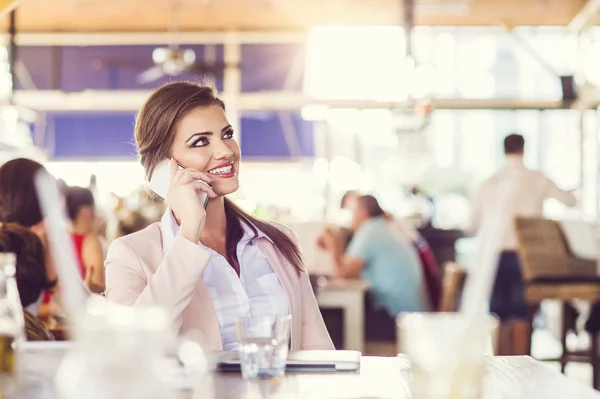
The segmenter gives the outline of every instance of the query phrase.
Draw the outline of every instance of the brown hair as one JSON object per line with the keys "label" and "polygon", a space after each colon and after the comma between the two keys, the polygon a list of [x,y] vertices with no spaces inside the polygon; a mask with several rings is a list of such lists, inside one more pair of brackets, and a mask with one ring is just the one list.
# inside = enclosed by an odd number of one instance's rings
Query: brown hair
{"label": "brown hair", "polygon": [[504,140],[504,150],[505,154],[518,154],[523,153],[525,144],[524,136],[517,134],[509,134]]}
{"label": "brown hair", "polygon": [[95,202],[94,197],[92,193],[89,189],[83,187],[75,186],[65,187],[64,192],[66,201],[66,205],[68,216],[70,220],[75,221],[82,207],[88,206],[93,209],[95,206]]}
{"label": "brown hair", "polygon": [[360,206],[365,209],[370,217],[376,217],[385,215],[384,210],[380,206],[377,199],[373,196],[369,195],[365,195],[360,197],[359,197],[357,201]]}
{"label": "brown hair", "polygon": [[34,226],[43,220],[42,214],[38,200],[37,194],[34,183],[34,178],[38,171],[44,170],[43,166],[37,162],[29,159],[21,158],[17,158],[7,162],[0,167],[0,221],[5,223],[9,222],[13,222],[26,227]]}
{"label": "brown hair", "polygon": [[[147,178],[151,177],[156,166],[162,161],[170,157],[172,144],[175,134],[176,127],[180,120],[191,111],[199,107],[207,107],[215,105],[225,109],[223,101],[218,98],[214,89],[210,87],[186,82],[175,82],[164,85],[153,93],[143,105],[136,119],[135,128],[135,138],[141,164],[145,169]],[[257,219],[245,212],[226,197],[224,201],[227,227],[226,238],[226,256],[232,266],[238,267],[237,246],[244,233],[241,223],[247,224],[253,231],[256,238],[259,230],[272,240],[277,251],[289,261],[299,273],[304,269],[303,262],[299,249],[290,237],[272,225]]]}
{"label": "brown hair", "polygon": [[40,297],[43,291],[52,287],[56,284],[56,281],[49,281],[47,277],[45,265],[45,253],[43,244],[36,234],[24,227],[14,223],[3,224],[0,228],[0,252],[10,252],[15,254],[16,258],[16,281],[22,305],[24,307],[36,302]]}

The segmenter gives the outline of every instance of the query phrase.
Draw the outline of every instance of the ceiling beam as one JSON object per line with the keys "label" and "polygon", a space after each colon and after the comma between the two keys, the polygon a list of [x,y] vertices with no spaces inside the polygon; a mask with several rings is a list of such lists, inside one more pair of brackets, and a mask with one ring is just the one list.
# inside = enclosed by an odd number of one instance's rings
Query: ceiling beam
{"label": "ceiling beam", "polygon": [[600,0],[589,0],[576,15],[568,25],[568,28],[575,33],[579,34],[587,28],[593,21],[600,11]]}
{"label": "ceiling beam", "polygon": [[[15,38],[17,46],[112,46],[135,45],[153,45],[168,44],[172,42],[172,36],[167,32],[102,32],[94,33],[56,32],[47,32],[43,33],[18,33]],[[195,32],[179,32],[177,42],[184,45],[197,44],[221,44],[228,43],[235,44],[304,43],[308,36],[308,32],[284,32],[250,31],[231,32],[227,31],[199,31]],[[8,43],[8,35],[0,35],[0,41],[3,45]]]}
{"label": "ceiling beam", "polygon": [[[93,112],[100,111],[123,112],[136,112],[153,91],[142,90],[122,90],[114,91],[106,90],[75,92],[65,92],[49,90],[19,90],[14,92],[14,102],[19,105],[39,111],[69,111],[74,112],[81,111]],[[411,102],[385,102],[370,100],[322,100],[311,98],[299,92],[276,92],[243,93],[239,96],[238,105],[239,111],[266,111],[301,110],[304,106],[319,105],[335,108],[381,109],[404,108],[411,106]],[[503,110],[520,109],[536,110],[541,109],[565,109],[561,101],[543,101],[523,100],[511,98],[497,99],[461,99],[441,98],[432,100],[432,109],[480,110],[493,109]],[[227,97],[223,96],[224,100],[227,104]],[[590,107],[595,106],[590,103]]]}

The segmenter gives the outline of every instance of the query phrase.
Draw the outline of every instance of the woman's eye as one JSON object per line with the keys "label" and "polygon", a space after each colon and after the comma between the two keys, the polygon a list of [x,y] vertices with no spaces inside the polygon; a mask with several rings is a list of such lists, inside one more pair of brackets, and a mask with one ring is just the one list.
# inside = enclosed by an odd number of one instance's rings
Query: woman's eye
{"label": "woman's eye", "polygon": [[208,144],[208,140],[205,138],[200,138],[193,143],[193,147],[200,147],[205,145]]}
{"label": "woman's eye", "polygon": [[234,133],[233,130],[230,130],[226,132],[223,135],[223,139],[229,139],[233,138]]}

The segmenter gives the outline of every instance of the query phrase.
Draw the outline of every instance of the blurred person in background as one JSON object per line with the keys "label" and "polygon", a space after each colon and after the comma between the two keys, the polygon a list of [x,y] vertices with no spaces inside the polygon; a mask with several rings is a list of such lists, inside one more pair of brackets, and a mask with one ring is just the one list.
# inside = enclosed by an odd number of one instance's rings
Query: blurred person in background
{"label": "blurred person in background", "polygon": [[90,191],[94,196],[94,198],[97,194],[97,177],[95,174],[91,174],[89,180],[88,188]]}
{"label": "blurred person in background", "polygon": [[[481,237],[489,237],[496,242],[499,253],[497,271],[490,304],[490,311],[498,316],[501,322],[499,336],[499,355],[524,355],[528,353],[531,332],[527,320],[527,306],[524,295],[524,286],[521,269],[517,253],[518,243],[514,224],[516,217],[542,217],[543,205],[545,199],[554,198],[568,206],[575,206],[577,202],[576,197],[571,193],[561,189],[551,180],[541,172],[528,169],[524,164],[525,141],[522,135],[511,134],[504,139],[505,166],[481,185],[473,197],[473,208],[469,230]],[[507,191],[511,197],[506,201]],[[500,231],[492,231],[500,226]]]}
{"label": "blurred person in background", "polygon": [[[397,236],[406,244],[412,246],[418,257],[422,268],[428,295],[429,301],[433,309],[437,309],[441,293],[441,281],[438,265],[432,250],[427,241],[419,232],[408,223],[400,218],[396,218],[391,214],[386,211],[385,216],[391,223]],[[345,193],[341,200],[341,208],[347,210],[352,214],[361,195],[357,190],[350,190]],[[352,236],[352,230],[341,229],[340,232],[342,239],[346,243],[344,247],[349,243]],[[318,240],[319,247],[323,247],[323,235]]]}
{"label": "blurred person in background", "polygon": [[415,312],[431,310],[424,289],[422,270],[415,252],[409,243],[399,238],[393,224],[389,222],[388,217],[372,195],[357,197],[353,212],[353,224],[354,234],[347,249],[344,250],[343,241],[335,237],[334,229],[327,230],[323,238],[325,247],[332,256],[336,276],[346,278],[363,278],[369,283],[370,287],[367,297],[366,332],[367,339],[380,340],[395,340],[395,316],[402,311]]}
{"label": "blurred person in background", "polygon": [[132,210],[127,209],[119,213],[118,223],[116,237],[121,237],[129,235],[142,230],[150,224],[140,211]]}
{"label": "blurred person in background", "polygon": [[[15,223],[28,229],[39,237],[46,249],[48,246],[46,228],[38,200],[34,179],[37,173],[46,169],[38,162],[24,158],[18,158],[9,161],[0,166],[0,223]],[[55,285],[47,291],[40,312],[46,314],[54,312],[51,308],[57,304],[51,304],[52,294],[58,292],[58,285]],[[49,251],[45,251],[46,257],[45,265],[48,281],[57,281],[57,274]]]}
{"label": "blurred person in background", "polygon": [[97,221],[96,217],[95,202],[93,194],[90,190],[82,187],[73,186],[67,188],[65,192],[67,212],[69,217],[72,237],[74,241],[76,251],[79,264],[79,270],[81,277],[89,283],[88,288],[91,292],[100,293],[104,291],[104,259],[105,257],[103,247],[99,237],[94,233]]}
{"label": "blurred person in background", "polygon": [[24,227],[14,223],[9,223],[0,225],[0,253],[13,253],[16,258],[16,281],[25,319],[26,337],[28,341],[54,340],[53,336],[41,320],[36,317],[43,298],[43,293],[55,285],[56,281],[48,280],[45,263],[45,249],[43,243],[36,234]]}
{"label": "blurred person in background", "polygon": [[[117,239],[111,243],[106,262],[107,300],[131,306],[161,306],[167,311],[178,334],[199,341],[209,350],[235,350],[238,346],[235,329],[236,318],[252,316],[277,317],[291,315],[291,350],[310,349],[334,349],[320,312],[293,232],[281,224],[260,220],[245,212],[226,197],[239,189],[240,149],[225,113],[225,105],[212,88],[185,82],[174,82],[162,86],[147,99],[136,118],[135,137],[141,163],[149,180],[165,160],[170,170],[165,202],[168,207],[161,220],[142,230]],[[197,196],[202,193],[209,197],[206,206]]]}
{"label": "blurred person in background", "polygon": [[88,190],[92,193],[95,203],[95,223],[94,227],[93,232],[99,239],[102,245],[103,249],[104,257],[108,248],[107,231],[107,217],[105,211],[101,205],[102,201],[99,198],[99,193],[97,183],[97,176],[91,173],[88,185]]}

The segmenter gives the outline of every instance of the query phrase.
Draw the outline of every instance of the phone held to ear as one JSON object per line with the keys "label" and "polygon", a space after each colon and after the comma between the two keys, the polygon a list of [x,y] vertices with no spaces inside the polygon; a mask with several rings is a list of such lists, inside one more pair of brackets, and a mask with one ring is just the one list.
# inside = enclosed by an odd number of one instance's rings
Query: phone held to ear
{"label": "phone held to ear", "polygon": [[[156,194],[162,198],[165,199],[170,186],[171,169],[170,160],[165,160],[156,167],[149,182],[149,188]],[[206,210],[209,198],[207,193],[203,191],[198,191],[198,197]],[[196,180],[205,184],[210,187],[209,184],[201,180]],[[180,164],[178,169],[184,169]]]}

